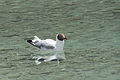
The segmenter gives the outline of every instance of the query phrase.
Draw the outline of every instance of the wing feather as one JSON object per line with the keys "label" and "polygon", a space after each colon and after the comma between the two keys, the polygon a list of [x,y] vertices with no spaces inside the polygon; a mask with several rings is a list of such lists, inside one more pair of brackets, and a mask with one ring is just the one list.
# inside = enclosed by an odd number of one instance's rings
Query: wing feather
{"label": "wing feather", "polygon": [[35,43],[34,42],[34,46],[35,46],[41,49],[55,49],[56,47],[55,48],[56,41],[49,39],[45,39],[47,40],[42,40]]}

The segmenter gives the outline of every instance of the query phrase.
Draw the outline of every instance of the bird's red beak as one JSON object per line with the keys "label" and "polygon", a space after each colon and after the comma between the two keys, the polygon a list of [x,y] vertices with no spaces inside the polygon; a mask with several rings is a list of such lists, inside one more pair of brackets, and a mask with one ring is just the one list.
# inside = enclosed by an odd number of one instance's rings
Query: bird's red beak
{"label": "bird's red beak", "polygon": [[68,40],[65,36],[64,40]]}

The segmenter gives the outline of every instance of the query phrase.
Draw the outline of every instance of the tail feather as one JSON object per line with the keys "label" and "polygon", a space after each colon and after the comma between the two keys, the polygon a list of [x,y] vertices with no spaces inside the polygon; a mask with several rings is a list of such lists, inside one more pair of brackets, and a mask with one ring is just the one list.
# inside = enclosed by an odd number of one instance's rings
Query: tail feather
{"label": "tail feather", "polygon": [[31,41],[34,42],[39,41],[40,43],[41,39],[40,39],[36,36],[33,37],[35,38]]}

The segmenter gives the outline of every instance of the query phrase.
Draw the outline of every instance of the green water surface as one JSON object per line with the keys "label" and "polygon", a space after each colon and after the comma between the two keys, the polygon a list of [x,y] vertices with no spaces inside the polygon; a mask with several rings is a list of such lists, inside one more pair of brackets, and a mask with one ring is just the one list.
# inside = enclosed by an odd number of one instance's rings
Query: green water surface
{"label": "green water surface", "polygon": [[[0,0],[0,80],[120,80],[120,0]],[[69,38],[65,42],[64,52],[66,56],[66,60],[61,61],[59,66],[56,61],[43,63],[37,66],[32,58],[32,57],[40,53],[39,52],[38,49],[32,46],[25,41],[31,39],[35,35],[43,39],[49,38],[54,39],[56,34],[61,32],[65,34]]]}

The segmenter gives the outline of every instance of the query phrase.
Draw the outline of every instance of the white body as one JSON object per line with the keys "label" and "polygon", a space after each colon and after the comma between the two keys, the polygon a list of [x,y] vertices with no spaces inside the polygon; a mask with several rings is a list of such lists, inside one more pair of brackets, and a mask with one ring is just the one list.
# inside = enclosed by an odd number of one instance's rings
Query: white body
{"label": "white body", "polygon": [[56,41],[51,39],[42,40],[40,39],[36,36],[34,36],[34,39],[32,41],[32,45],[33,45],[43,50],[51,50],[62,51],[64,46],[64,41],[65,40],[61,41],[56,38]]}

